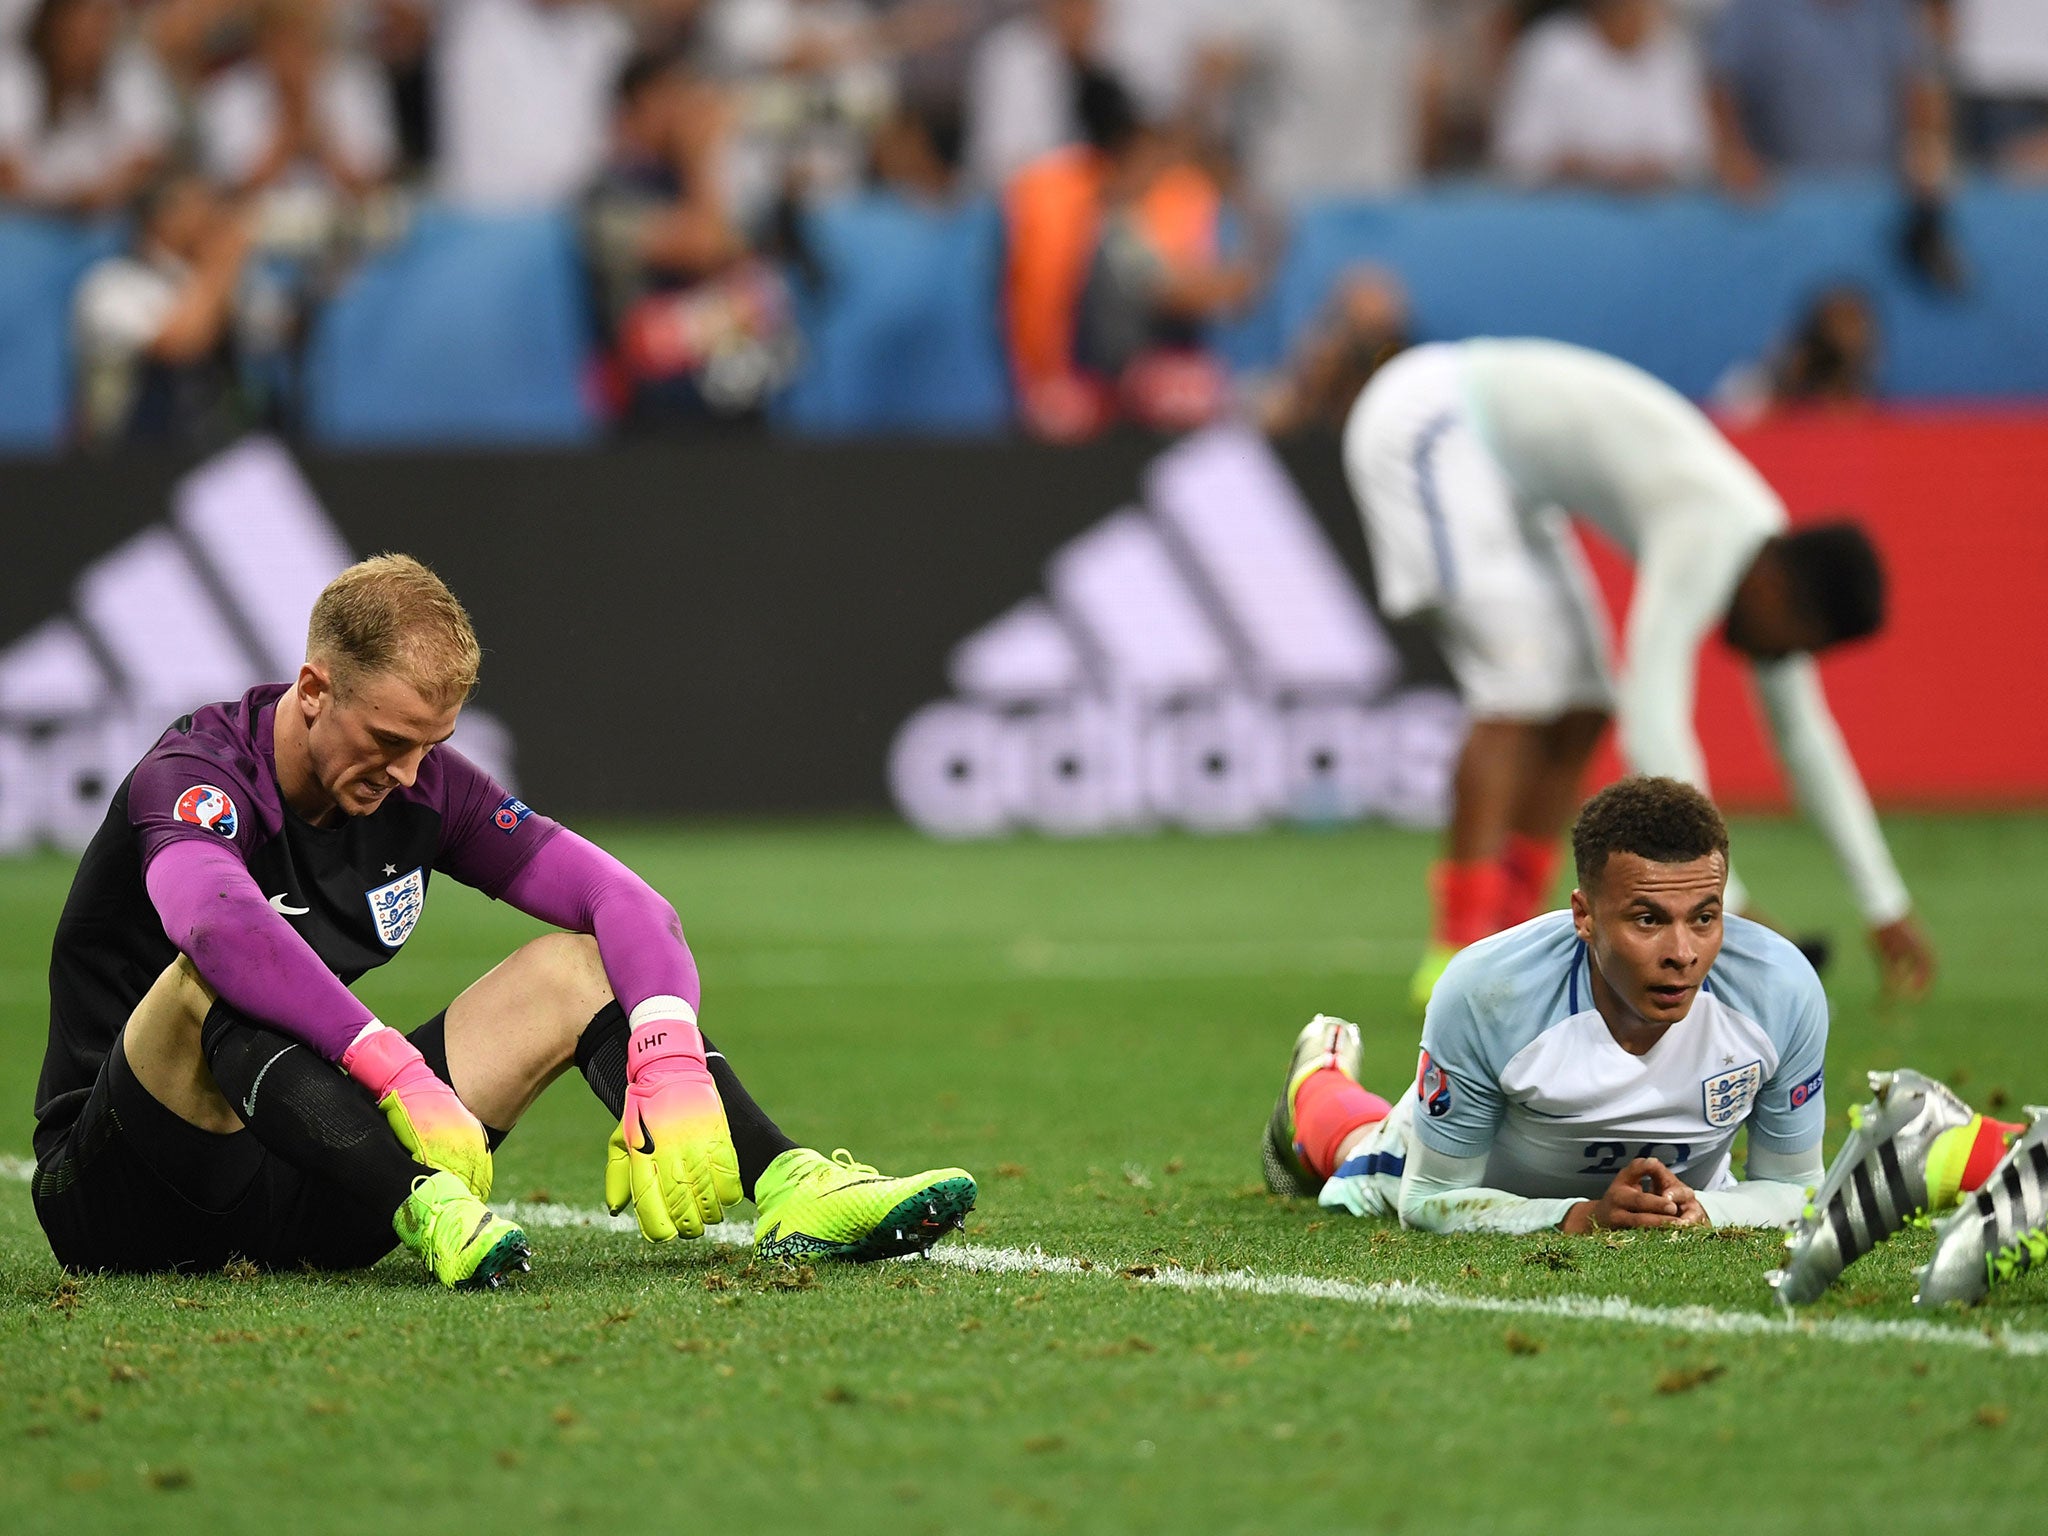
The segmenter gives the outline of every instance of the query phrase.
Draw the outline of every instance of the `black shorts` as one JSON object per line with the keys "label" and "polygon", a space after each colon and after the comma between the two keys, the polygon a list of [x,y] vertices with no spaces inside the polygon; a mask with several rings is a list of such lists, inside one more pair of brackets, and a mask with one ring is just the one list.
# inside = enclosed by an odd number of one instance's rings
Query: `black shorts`
{"label": "black shorts", "polygon": [[[376,1210],[339,1185],[304,1173],[270,1152],[247,1129],[223,1136],[192,1126],[153,1098],[136,1078],[117,1037],[81,1110],[54,1153],[38,1161],[33,1188],[34,1207],[58,1261],[69,1271],[204,1272],[241,1258],[264,1268],[352,1269],[372,1264],[397,1245],[390,1212]],[[410,1038],[435,1074],[448,1081],[443,1013],[411,1033]]]}

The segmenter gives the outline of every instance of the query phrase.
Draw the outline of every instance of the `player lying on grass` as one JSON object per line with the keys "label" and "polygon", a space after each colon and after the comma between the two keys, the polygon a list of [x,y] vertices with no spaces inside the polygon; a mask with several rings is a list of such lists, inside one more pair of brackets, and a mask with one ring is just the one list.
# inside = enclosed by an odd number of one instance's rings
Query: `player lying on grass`
{"label": "player lying on grass", "polygon": [[[1621,361],[1581,348],[1540,340],[1483,338],[1414,348],[1382,368],[1355,403],[1343,440],[1346,469],[1369,538],[1381,606],[1391,617],[1429,613],[1473,720],[1456,772],[1444,857],[1433,872],[1434,938],[1412,985],[1419,1004],[1456,948],[1535,915],[1550,892],[1560,834],[1610,716],[1630,770],[1708,782],[1692,719],[1698,651],[1716,627],[1752,664],[1771,730],[1801,803],[1831,843],[1869,926],[1887,988],[1923,990],[1935,963],[1856,770],[1831,716],[1811,654],[1876,631],[1883,619],[1883,574],[1868,540],[1848,522],[1791,529],[1779,497],[1701,412],[1660,381]],[[1636,577],[1618,680],[1608,654],[1601,604],[1568,527],[1568,515],[1586,518],[1633,559]],[[1749,911],[1738,882],[1730,878],[1729,908]]]}
{"label": "player lying on grass", "polygon": [[[1569,910],[1540,916],[1461,951],[1447,968],[1426,1009],[1417,1081],[1392,1106],[1358,1084],[1358,1027],[1320,1015],[1301,1032],[1261,1148],[1269,1189],[1430,1231],[1583,1232],[1609,1227],[1780,1226],[1792,1222],[1820,1173],[1827,1001],[1811,965],[1787,939],[1723,911],[1729,843],[1722,817],[1700,792],[1674,779],[1630,777],[1608,787],[1584,805],[1571,832],[1578,879]],[[1747,1129],[1747,1179],[1732,1178],[1732,1141]]]}
{"label": "player lying on grass", "polygon": [[2048,1109],[2028,1106],[2026,1123],[2004,1123],[1976,1113],[1948,1087],[1913,1070],[1870,1074],[1873,1101],[1850,1109],[1851,1132],[1788,1236],[1785,1265],[1767,1278],[1787,1307],[1816,1300],[1847,1266],[1907,1225],[1949,1212],[1934,1225],[1936,1245],[1930,1262],[1916,1271],[1916,1303],[1928,1307],[1982,1301],[1992,1285],[2048,1263]]}
{"label": "player lying on grass", "polygon": [[[446,743],[476,680],[480,653],[466,612],[435,574],[406,556],[382,556],[346,570],[317,599],[300,674],[176,721],[122,784],[81,862],[53,940],[50,1040],[37,1096],[35,1207],[58,1261],[73,1270],[211,1269],[239,1256],[265,1266],[362,1267],[403,1241],[449,1286],[485,1287],[528,1262],[524,1233],[488,1209],[493,1148],[552,1080],[576,1065],[616,1123],[604,1176],[612,1210],[631,1205],[648,1240],[698,1235],[743,1196],[755,1200],[759,1249],[768,1256],[867,1259],[925,1249],[971,1209],[976,1186],[959,1168],[900,1178],[796,1146],[762,1110],[698,1029],[699,975],[673,908],[619,861],[511,796]],[[408,1036],[376,1020],[345,984],[395,956],[413,931],[437,871],[564,930],[527,943]]]}

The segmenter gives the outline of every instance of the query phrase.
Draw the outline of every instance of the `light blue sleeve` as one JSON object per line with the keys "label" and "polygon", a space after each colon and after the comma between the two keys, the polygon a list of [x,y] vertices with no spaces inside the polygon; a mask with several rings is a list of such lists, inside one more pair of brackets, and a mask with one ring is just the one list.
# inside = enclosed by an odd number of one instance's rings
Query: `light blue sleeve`
{"label": "light blue sleeve", "polygon": [[1470,1003],[1476,956],[1470,949],[1455,959],[1436,985],[1426,1012],[1418,1071],[1414,1129],[1424,1143],[1437,1152],[1460,1158],[1480,1157],[1489,1153],[1504,1114],[1504,1100],[1479,1019]]}
{"label": "light blue sleeve", "polygon": [[1761,1021],[1780,1038],[1778,1068],[1764,1084],[1747,1122],[1750,1146],[1781,1154],[1798,1154],[1820,1147],[1825,1123],[1824,1062],[1829,1020],[1827,997],[1818,977],[1802,957],[1777,967],[1768,1017]]}

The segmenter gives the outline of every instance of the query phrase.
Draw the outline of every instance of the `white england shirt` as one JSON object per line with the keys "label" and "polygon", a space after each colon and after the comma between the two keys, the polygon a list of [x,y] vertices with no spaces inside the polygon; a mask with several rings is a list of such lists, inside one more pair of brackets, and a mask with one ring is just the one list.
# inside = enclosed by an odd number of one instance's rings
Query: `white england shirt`
{"label": "white england shirt", "polygon": [[1552,912],[1472,946],[1458,954],[1437,986],[1426,1014],[1411,1133],[1434,1151],[1456,1158],[1486,1157],[1484,1187],[1535,1199],[1598,1199],[1627,1161],[1655,1156],[1697,1192],[1732,1189],[1731,1151],[1737,1132],[1747,1127],[1751,1148],[1790,1156],[1819,1147],[1825,1117],[1823,1065],[1828,1019],[1826,997],[1812,968],[1793,945],[1769,929],[1735,916],[1726,917],[1724,945],[1690,1011],[1645,1055],[1632,1056],[1617,1045],[1592,1000],[1586,948],[1575,935],[1569,912]]}
{"label": "white england shirt", "polygon": [[[1526,510],[1560,507],[1591,522],[1629,553],[1637,582],[1624,627],[1623,668],[1617,683],[1617,722],[1623,752],[1632,768],[1708,787],[1706,765],[1692,724],[1698,650],[1725,617],[1735,589],[1765,541],[1788,527],[1784,506],[1766,481],[1695,406],[1642,369],[1586,348],[1540,339],[1475,338],[1457,344],[1462,382],[1474,425]],[[1811,657],[1793,656],[1753,666],[1760,695],[1798,798],[1836,851],[1866,920],[1875,927],[1902,918],[1911,905],[1857,770],[1836,728]],[[1730,905],[1741,905],[1741,889],[1731,881]]]}

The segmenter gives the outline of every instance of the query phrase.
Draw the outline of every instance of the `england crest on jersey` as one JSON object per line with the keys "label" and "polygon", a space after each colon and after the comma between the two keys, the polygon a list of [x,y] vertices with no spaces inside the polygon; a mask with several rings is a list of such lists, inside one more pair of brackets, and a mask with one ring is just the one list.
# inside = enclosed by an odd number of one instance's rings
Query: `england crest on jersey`
{"label": "england crest on jersey", "polygon": [[1748,1114],[1762,1083],[1763,1067],[1761,1060],[1703,1079],[1704,1117],[1715,1128],[1726,1128],[1741,1122]]}
{"label": "england crest on jersey", "polygon": [[388,948],[396,950],[407,940],[417,923],[424,906],[424,879],[422,869],[417,867],[407,874],[368,892],[366,896],[380,941]]}

